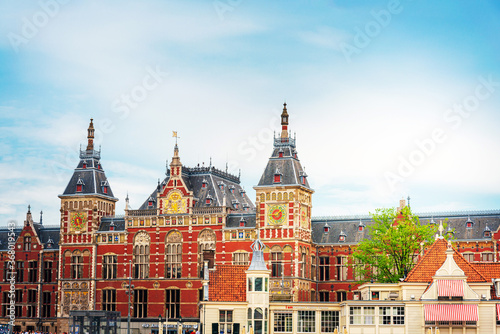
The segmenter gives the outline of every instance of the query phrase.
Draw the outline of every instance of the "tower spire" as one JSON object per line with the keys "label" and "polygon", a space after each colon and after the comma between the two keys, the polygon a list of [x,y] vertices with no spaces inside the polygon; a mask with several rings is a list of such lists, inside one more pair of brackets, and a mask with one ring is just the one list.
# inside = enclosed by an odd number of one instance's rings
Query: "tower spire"
{"label": "tower spire", "polygon": [[286,105],[287,105],[285,101],[283,105],[283,110],[281,116],[281,123],[282,127],[281,138],[288,138],[288,120],[289,114],[288,116]]}
{"label": "tower spire", "polygon": [[87,135],[88,140],[87,151],[92,151],[94,150],[94,146],[93,142],[94,138],[94,131],[93,120],[91,117],[88,131],[88,137]]}
{"label": "tower spire", "polygon": [[171,177],[173,177],[177,175],[181,175],[181,171],[182,165],[180,161],[178,145],[177,144],[177,139],[179,138],[176,131],[173,131],[173,137],[177,138],[176,139],[176,142],[174,148],[174,154],[172,158],[172,160],[170,164],[170,173]]}

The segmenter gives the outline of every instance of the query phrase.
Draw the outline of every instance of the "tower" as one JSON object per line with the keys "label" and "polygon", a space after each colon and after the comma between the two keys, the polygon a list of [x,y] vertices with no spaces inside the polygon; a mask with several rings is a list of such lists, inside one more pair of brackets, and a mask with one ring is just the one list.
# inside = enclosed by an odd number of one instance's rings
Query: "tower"
{"label": "tower", "polygon": [[273,152],[259,182],[255,187],[257,212],[256,225],[261,239],[270,246],[270,255],[268,260],[271,264],[271,295],[279,294],[286,295],[295,301],[310,300],[310,283],[307,279],[311,279],[311,210],[312,204],[311,200],[313,192],[309,185],[306,174],[298,158],[296,147],[296,140],[290,136],[288,129],[289,116],[284,102],[281,118],[281,135],[274,139]]}
{"label": "tower", "polygon": [[100,151],[94,149],[94,129],[92,118],[88,127],[87,146],[85,150],[80,150],[80,160],[64,192],[58,196],[61,200],[60,245],[59,291],[61,291],[59,303],[59,317],[69,317],[69,310],[93,310],[94,299],[96,267],[95,258],[96,246],[94,234],[98,230],[102,216],[113,216],[115,212],[115,204],[118,199],[114,197],[100,161]]}

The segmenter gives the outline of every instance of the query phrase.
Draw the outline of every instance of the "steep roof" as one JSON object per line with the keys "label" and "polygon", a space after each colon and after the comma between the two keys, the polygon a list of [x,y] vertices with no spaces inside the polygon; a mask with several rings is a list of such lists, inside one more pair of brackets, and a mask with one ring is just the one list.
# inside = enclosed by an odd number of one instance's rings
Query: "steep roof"
{"label": "steep roof", "polygon": [[[443,239],[437,239],[432,246],[428,249],[426,253],[410,272],[404,282],[432,282],[437,270],[442,266],[446,259],[446,252],[448,245],[447,241]],[[467,276],[467,282],[488,282],[488,280],[454,248],[453,249],[454,253],[453,258],[458,266],[464,271],[465,276]]]}
{"label": "steep roof", "polygon": [[472,264],[487,280],[496,279],[500,279],[500,262],[476,262]]}
{"label": "steep roof", "polygon": [[212,301],[239,302],[246,301],[246,276],[245,272],[249,266],[243,265],[217,265],[215,270],[209,272],[209,300]]}

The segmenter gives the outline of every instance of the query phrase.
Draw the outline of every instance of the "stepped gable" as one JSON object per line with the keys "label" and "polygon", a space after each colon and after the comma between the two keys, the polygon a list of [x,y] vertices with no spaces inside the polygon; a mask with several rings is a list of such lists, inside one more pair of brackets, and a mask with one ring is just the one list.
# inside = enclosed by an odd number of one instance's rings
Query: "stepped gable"
{"label": "stepped gable", "polygon": [[61,197],[68,196],[75,196],[100,195],[108,198],[115,199],[107,178],[100,162],[100,158],[101,152],[94,149],[93,141],[94,137],[94,132],[93,121],[92,118],[88,130],[88,144],[85,150],[80,150],[80,160],[66,188]]}
{"label": "stepped gable", "polygon": [[[285,102],[281,117],[282,131],[280,136],[274,138],[274,146],[272,154],[257,186],[257,187],[297,185],[302,186],[311,190],[306,174],[300,162],[296,149],[296,139],[291,137],[288,131],[288,115],[286,107],[286,103]],[[281,180],[277,183],[275,177],[277,174],[281,175]]]}
{"label": "stepped gable", "polygon": [[246,274],[245,272],[249,266],[243,265],[217,265],[215,269],[209,272],[209,301],[230,302],[242,302],[246,301]]}
{"label": "stepped gable", "polygon": [[[443,239],[437,239],[420,260],[410,272],[404,282],[426,282],[428,283],[433,281],[433,276],[435,276],[438,269],[442,266],[446,259],[447,241]],[[454,253],[453,258],[458,266],[463,270],[468,282],[486,282],[490,281],[487,279],[454,248],[453,249]]]}

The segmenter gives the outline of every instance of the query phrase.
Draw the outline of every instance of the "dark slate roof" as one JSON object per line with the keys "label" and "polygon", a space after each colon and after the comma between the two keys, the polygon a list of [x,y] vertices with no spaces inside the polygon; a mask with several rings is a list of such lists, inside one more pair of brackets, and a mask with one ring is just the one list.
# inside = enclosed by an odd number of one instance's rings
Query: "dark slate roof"
{"label": "dark slate roof", "polygon": [[[274,138],[274,148],[272,154],[257,186],[295,185],[300,185],[310,189],[306,174],[302,167],[297,155],[297,152],[295,148],[295,139],[291,138]],[[282,180],[279,184],[274,182],[274,177],[276,173],[282,174]],[[300,176],[305,176],[306,178],[305,184],[301,184]],[[280,157],[280,153],[282,153],[282,157]]]}
{"label": "dark slate roof", "polygon": [[[46,227],[38,223],[33,223],[34,229],[38,237],[42,243],[45,250],[55,249],[59,249],[60,231],[60,227]],[[8,249],[8,236],[11,231],[7,228],[0,228],[0,251],[4,251]],[[17,239],[24,228],[16,228],[14,231]]]}
{"label": "dark slate roof", "polygon": [[[487,226],[493,234],[500,228],[500,210],[492,210],[490,211],[450,212],[443,212],[416,214],[422,223],[427,224],[433,222],[437,224],[441,221],[448,226],[442,233],[446,233],[448,229],[454,231],[454,236],[457,241],[468,240],[485,240],[492,239],[484,236],[484,232]],[[312,236],[313,242],[320,244],[351,244],[356,243],[368,236],[368,229],[364,228],[362,232],[358,231],[360,222],[368,227],[374,223],[369,216],[344,216],[342,217],[312,217]],[[466,223],[469,218],[474,223],[471,229],[466,228]],[[344,232],[346,236],[344,242],[339,241],[340,232]],[[327,232],[324,231],[327,226]]]}
{"label": "dark slate roof", "polygon": [[[100,152],[96,151],[80,151],[80,160],[64,192],[61,196],[85,195],[94,194],[100,195],[114,199],[113,193],[100,162]],[[76,192],[77,184],[82,184],[82,192]],[[107,193],[104,193],[103,186],[107,186]]]}
{"label": "dark slate roof", "polygon": [[244,226],[246,228],[255,228],[256,224],[256,217],[255,213],[251,214],[231,214],[227,216],[226,225],[227,228],[243,228],[239,226],[242,219],[245,221]]}
{"label": "dark slate roof", "polygon": [[101,219],[101,224],[100,224],[98,232],[108,232],[112,231],[110,225],[111,226],[115,226],[113,231],[125,231],[125,221],[123,217],[104,217],[102,218]]}
{"label": "dark slate roof", "polygon": [[[253,203],[247,195],[245,190],[241,187],[239,178],[230,174],[212,167],[196,167],[192,168],[182,167],[182,178],[188,189],[193,192],[193,195],[196,201],[195,207],[218,206],[223,206],[224,195],[226,198],[226,205],[233,208],[233,212],[241,213],[252,212],[255,214],[255,208]],[[156,207],[156,198],[158,187],[157,187],[139,208],[141,210],[151,208],[147,205],[150,198],[154,201],[154,207]],[[168,182],[170,177],[168,172],[167,177],[161,182],[160,187],[165,186]],[[206,204],[206,200],[209,195],[212,199],[212,203],[209,205]],[[203,182],[206,182],[206,187],[203,189]],[[246,206],[249,210],[244,210]]]}

